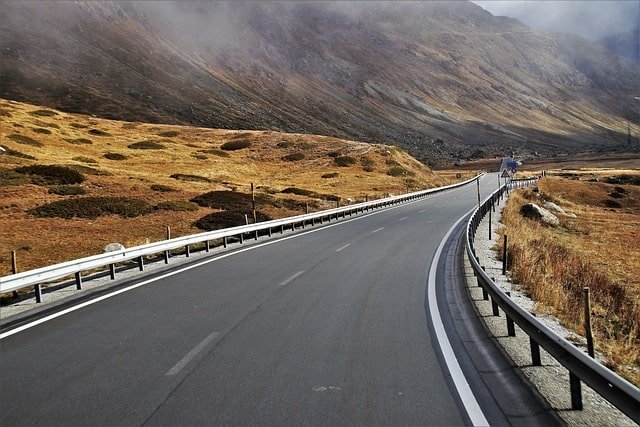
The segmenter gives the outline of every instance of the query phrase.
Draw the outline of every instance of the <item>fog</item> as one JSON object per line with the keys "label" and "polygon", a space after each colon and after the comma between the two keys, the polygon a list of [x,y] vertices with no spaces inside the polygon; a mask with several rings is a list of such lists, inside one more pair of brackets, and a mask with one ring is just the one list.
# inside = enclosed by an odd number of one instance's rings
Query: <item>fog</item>
{"label": "fog", "polygon": [[537,29],[576,34],[592,40],[597,40],[609,36],[627,32],[638,28],[638,23],[640,19],[640,1],[636,0],[618,1],[611,0],[601,1],[590,0],[586,1],[577,1],[540,0],[534,1],[474,0],[475,3],[497,16],[507,16],[518,19],[524,23]]}

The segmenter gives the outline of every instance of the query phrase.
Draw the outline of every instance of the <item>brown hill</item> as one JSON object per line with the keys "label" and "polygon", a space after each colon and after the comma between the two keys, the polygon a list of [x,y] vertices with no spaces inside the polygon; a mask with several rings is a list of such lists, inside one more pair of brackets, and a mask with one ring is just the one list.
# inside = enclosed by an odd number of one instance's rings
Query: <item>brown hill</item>
{"label": "brown hill", "polygon": [[[256,183],[258,219],[274,218],[304,213],[307,203],[311,212],[368,198],[378,198],[387,193],[398,194],[407,190],[434,187],[452,182],[441,174],[436,174],[396,147],[346,141],[330,137],[261,131],[236,131],[115,121],[67,113],[12,101],[0,100],[0,148],[0,184],[0,275],[9,274],[11,249],[18,251],[20,269],[25,270],[100,252],[105,244],[117,241],[129,246],[164,238],[166,226],[171,226],[174,237],[210,228],[244,224],[244,214],[251,216],[250,183]],[[196,222],[210,213],[220,213],[201,223]],[[467,172],[461,178],[473,176],[474,172]]]}
{"label": "brown hill", "polygon": [[549,153],[627,149],[627,123],[637,117],[632,94],[639,93],[640,68],[594,43],[574,36],[536,32],[516,20],[494,16],[470,2],[367,2],[174,2],[5,2],[0,9],[2,67],[0,71],[0,96],[108,118],[238,129],[263,129],[316,134],[398,145],[431,164],[455,158],[480,157],[505,153]]}

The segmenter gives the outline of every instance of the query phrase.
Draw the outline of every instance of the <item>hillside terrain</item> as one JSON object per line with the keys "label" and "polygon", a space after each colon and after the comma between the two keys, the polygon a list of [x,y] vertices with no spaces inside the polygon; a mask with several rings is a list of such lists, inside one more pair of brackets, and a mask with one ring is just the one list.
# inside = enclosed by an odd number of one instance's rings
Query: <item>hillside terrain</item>
{"label": "hillside terrain", "polygon": [[[30,269],[101,252],[106,243],[119,242],[128,247],[165,238],[165,227],[170,225],[173,236],[244,224],[246,213],[252,221],[250,184],[255,183],[257,220],[288,216],[328,208],[391,194],[443,185],[452,182],[446,176],[438,175],[396,147],[347,141],[330,137],[262,131],[219,130],[173,125],[159,125],[109,120],[67,113],[12,101],[0,100],[0,189],[0,275],[10,274],[10,250],[17,250],[20,270]],[[466,172],[457,179],[473,176],[475,172]]]}
{"label": "hillside terrain", "polygon": [[572,35],[537,32],[514,19],[494,16],[470,2],[51,2],[5,1],[0,9],[0,96],[67,111],[121,120],[193,125],[212,128],[267,130],[325,135],[354,140],[398,145],[429,165],[447,164],[466,159],[508,154],[546,154],[639,149],[627,143],[627,125],[631,121],[631,135],[638,135],[637,110],[632,95],[640,92],[640,67],[597,43]]}

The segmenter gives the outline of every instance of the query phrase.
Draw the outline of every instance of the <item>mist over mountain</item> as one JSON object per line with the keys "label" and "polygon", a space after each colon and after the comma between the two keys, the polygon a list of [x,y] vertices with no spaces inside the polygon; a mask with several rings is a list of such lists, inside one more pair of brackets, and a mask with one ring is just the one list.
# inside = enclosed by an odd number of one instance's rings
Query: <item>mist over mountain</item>
{"label": "mist over mountain", "polygon": [[636,64],[640,64],[640,26],[636,26],[636,28],[629,31],[608,36],[599,40],[599,42],[609,50],[632,61]]}
{"label": "mist over mountain", "polygon": [[336,136],[342,138],[399,145],[430,164],[508,153],[541,154],[638,149],[627,145],[627,123],[637,135],[637,112],[632,94],[640,93],[640,66],[578,36],[536,32],[515,19],[496,17],[470,2],[99,2],[3,2],[0,8],[0,97],[108,118],[238,129],[265,129]]}

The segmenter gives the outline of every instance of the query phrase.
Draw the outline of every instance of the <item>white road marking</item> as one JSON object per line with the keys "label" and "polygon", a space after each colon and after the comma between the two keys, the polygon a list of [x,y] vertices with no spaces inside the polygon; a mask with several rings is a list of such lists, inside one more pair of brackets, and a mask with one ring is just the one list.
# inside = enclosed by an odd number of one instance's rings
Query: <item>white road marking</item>
{"label": "white road marking", "polygon": [[474,426],[488,426],[489,424],[468,383],[461,369],[445,330],[438,308],[436,288],[436,278],[437,266],[444,246],[453,231],[466,216],[476,208],[474,207],[460,218],[456,222],[448,231],[440,243],[434,255],[429,272],[428,285],[428,294],[429,310],[431,319],[442,354],[461,401],[471,421]]}
{"label": "white road marking", "polygon": [[[355,221],[417,203],[424,201],[424,199],[416,199],[416,200],[355,217],[347,220],[343,220],[330,225],[326,225],[309,231],[303,232],[243,248],[214,257],[158,276],[87,301],[33,321],[0,334],[0,340],[51,320],[118,295],[148,284],[164,279],[218,260],[238,254],[247,251],[278,243],[346,224]],[[447,194],[445,193],[438,193],[437,196]],[[453,189],[453,191],[464,187],[464,186]],[[375,231],[380,231],[383,227]]]}
{"label": "white road marking", "polygon": [[282,282],[277,285],[279,287],[284,286],[288,284],[294,280],[298,277],[305,273],[305,271],[298,271]]}
{"label": "white road marking", "polygon": [[381,227],[377,229],[372,231],[371,234],[377,233],[378,232],[384,229],[384,227]]}
{"label": "white road marking", "polygon": [[397,221],[400,222],[401,222],[407,219],[408,219],[408,217],[405,217],[401,218]]}
{"label": "white road marking", "polygon": [[212,342],[220,333],[218,332],[214,332],[205,338],[188,353],[169,370],[165,375],[170,376],[174,375],[178,373],[190,362]]}
{"label": "white road marking", "polygon": [[419,210],[418,213],[424,213],[426,209],[421,209],[423,210]]}
{"label": "white road marking", "polygon": [[352,245],[349,243],[348,243],[343,246],[337,249],[336,248],[336,252],[339,252],[347,248],[348,247]]}
{"label": "white road marking", "polygon": [[336,390],[338,391],[343,389],[341,387],[327,386],[315,386],[311,389],[315,392],[323,392],[329,390]]}

